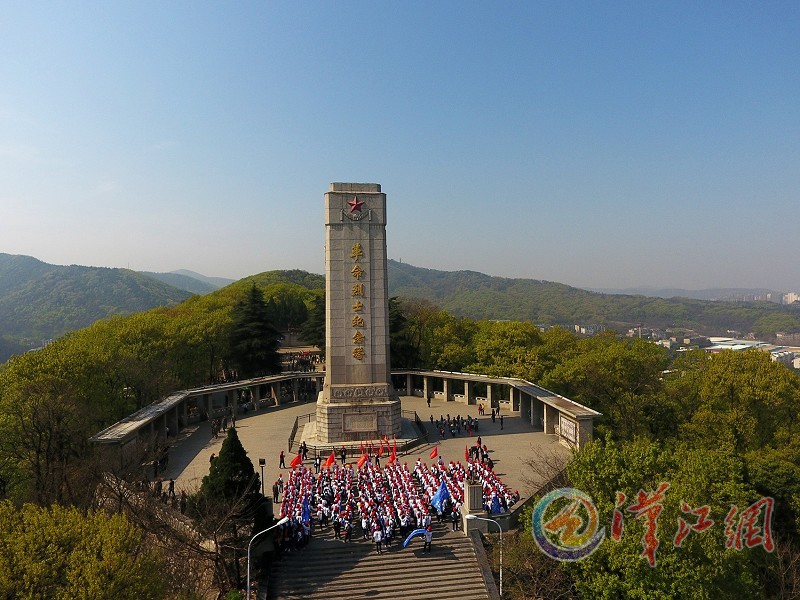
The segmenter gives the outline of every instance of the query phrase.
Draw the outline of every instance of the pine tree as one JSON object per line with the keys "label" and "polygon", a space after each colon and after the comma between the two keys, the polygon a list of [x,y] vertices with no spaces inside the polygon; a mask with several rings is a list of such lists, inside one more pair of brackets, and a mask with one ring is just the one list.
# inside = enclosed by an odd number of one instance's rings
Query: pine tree
{"label": "pine tree", "polygon": [[243,497],[254,500],[261,498],[260,489],[260,479],[253,465],[239,439],[236,429],[230,428],[222,445],[219,455],[212,461],[209,474],[203,478],[200,490],[200,496],[211,502],[220,501],[230,501]]}
{"label": "pine tree", "polygon": [[229,428],[218,457],[212,460],[209,474],[203,478],[200,489],[189,501],[189,514],[193,516],[199,529],[213,541],[215,550],[215,577],[221,587],[240,588],[242,577],[241,559],[245,556],[255,517],[264,503],[260,485],[260,479],[245,451],[234,428]]}
{"label": "pine tree", "polygon": [[280,372],[280,360],[277,351],[280,335],[270,321],[267,305],[261,290],[253,284],[244,298],[235,305],[232,315],[233,322],[230,337],[230,361],[238,370],[240,376],[244,378]]}

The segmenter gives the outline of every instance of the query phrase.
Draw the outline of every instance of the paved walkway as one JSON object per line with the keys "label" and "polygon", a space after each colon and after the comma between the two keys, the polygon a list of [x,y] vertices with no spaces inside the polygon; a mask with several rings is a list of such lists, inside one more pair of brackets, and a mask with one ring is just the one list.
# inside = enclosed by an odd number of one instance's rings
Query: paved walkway
{"label": "paved walkway", "polygon": [[[556,436],[533,431],[531,426],[520,418],[518,413],[504,413],[504,422],[502,431],[499,420],[493,424],[490,416],[479,417],[482,443],[487,445],[497,473],[503,482],[520,492],[523,499],[528,497],[532,491],[525,484],[526,462],[540,453],[554,451],[569,455],[569,451],[558,443]],[[263,458],[267,461],[264,469],[265,493],[270,496],[272,484],[281,472],[287,480],[286,469],[279,469],[279,455],[281,451],[287,452],[286,461],[287,466],[294,456],[288,453],[288,438],[297,416],[315,411],[315,402],[299,402],[269,408],[237,419],[237,430],[243,445],[259,474],[258,459]],[[163,477],[176,479],[176,489],[196,490],[209,469],[210,455],[219,453],[224,436],[213,439],[208,421],[185,429],[171,448],[169,464]],[[430,423],[430,414],[436,419],[441,415],[478,417],[477,406],[432,399],[430,410],[422,398],[402,396],[402,410],[416,411],[428,428],[431,442],[438,441],[439,435]],[[446,461],[463,461],[465,445],[473,445],[477,439],[474,433],[472,439],[463,432],[458,436],[440,440],[439,454]],[[398,459],[412,463],[419,457],[430,464],[429,453],[434,444],[430,443],[418,447]],[[307,460],[305,464],[312,468],[314,460]]]}

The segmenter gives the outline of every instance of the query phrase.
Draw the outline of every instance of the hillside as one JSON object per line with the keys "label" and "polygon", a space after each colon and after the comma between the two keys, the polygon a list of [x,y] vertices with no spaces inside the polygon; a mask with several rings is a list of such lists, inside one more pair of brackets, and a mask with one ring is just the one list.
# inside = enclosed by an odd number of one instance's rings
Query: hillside
{"label": "hillside", "polygon": [[738,301],[771,295],[773,302],[783,296],[785,292],[763,288],[717,288],[693,290],[681,288],[634,287],[621,289],[613,288],[585,288],[591,291],[605,294],[638,295],[650,297],[670,298],[677,297],[691,299],[718,301]]}
{"label": "hillside", "polygon": [[[388,264],[390,296],[426,299],[453,314],[474,319],[517,320],[549,325],[602,325],[621,330],[640,323],[650,327],[670,327],[687,328],[708,334],[722,334],[729,329],[755,333],[763,338],[770,338],[777,331],[800,331],[800,307],[768,303],[714,302],[681,298],[656,298],[637,295],[613,295],[588,291],[553,282],[495,277],[472,271],[449,272],[421,268],[391,260]],[[0,361],[39,342],[88,325],[111,314],[128,314],[183,301],[191,295],[146,274],[120,269],[50,265],[31,257],[0,254]],[[292,296],[296,306],[299,301],[309,305],[313,297],[324,289],[324,276],[299,270],[265,272],[245,278],[229,286],[212,292],[202,286],[219,284],[228,280],[197,281],[196,293],[227,297],[253,282],[264,288],[272,287],[271,297]],[[171,273],[186,286],[194,286],[191,272]],[[283,302],[277,310],[294,314],[291,302]]]}
{"label": "hillside", "polygon": [[[80,266],[60,266],[48,264],[31,257],[0,253],[0,337],[11,343],[21,341],[28,347],[37,343],[89,325],[101,318],[116,314],[128,314],[146,310],[159,306],[176,304],[190,297],[189,293],[130,270]],[[9,357],[0,355],[0,362]]]}
{"label": "hillside", "polygon": [[163,273],[142,271],[138,273],[162,282],[176,288],[193,294],[202,295],[210,293],[220,288],[220,287],[186,274],[174,272]]}
{"label": "hillside", "polygon": [[475,319],[522,320],[548,325],[597,324],[622,329],[640,323],[650,327],[674,327],[689,328],[705,334],[719,334],[731,329],[746,332],[754,332],[761,337],[771,337],[778,331],[800,331],[800,308],[769,303],[717,302],[679,298],[656,298],[637,295],[615,295],[592,292],[557,283],[537,280],[494,277],[471,271],[449,272],[420,268],[389,260],[389,295],[429,300],[454,314]]}
{"label": "hillside", "polygon": [[172,272],[172,273],[180,275],[184,275],[189,277],[206,283],[215,289],[218,289],[226,286],[237,280],[220,277],[210,277],[190,270],[183,269]]}

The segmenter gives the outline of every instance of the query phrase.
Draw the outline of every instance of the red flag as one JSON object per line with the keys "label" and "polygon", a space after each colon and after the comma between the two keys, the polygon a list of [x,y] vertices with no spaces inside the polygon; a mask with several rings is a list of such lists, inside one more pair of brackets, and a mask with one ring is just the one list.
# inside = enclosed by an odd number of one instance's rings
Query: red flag
{"label": "red flag", "polygon": [[358,469],[362,468],[367,461],[368,460],[368,456],[366,454],[362,454],[360,458],[357,463],[357,467]]}
{"label": "red flag", "polygon": [[295,468],[301,465],[302,463],[302,453],[298,453],[298,455],[291,461],[290,466],[291,468]]}
{"label": "red flag", "polygon": [[469,461],[469,454],[468,447],[469,446],[465,445],[465,460]]}
{"label": "red flag", "polygon": [[438,456],[438,446],[436,446],[431,450],[430,455],[430,459],[432,460],[437,458]]}
{"label": "red flag", "polygon": [[[397,451],[397,447],[396,438],[395,436],[394,443],[392,452],[396,457]],[[388,447],[388,442],[387,445]]]}
{"label": "red flag", "polygon": [[[395,446],[392,450],[387,464],[391,464],[397,461],[396,447],[396,443]],[[387,443],[387,447],[388,449],[388,445]]]}
{"label": "red flag", "polygon": [[365,453],[365,449],[363,441],[360,445],[360,450],[363,455]]}
{"label": "red flag", "polygon": [[383,448],[382,443],[377,450],[376,454],[377,454],[378,457],[381,457],[383,454]]}
{"label": "red flag", "polygon": [[322,466],[325,468],[330,468],[335,462],[335,455],[333,451],[331,453]]}

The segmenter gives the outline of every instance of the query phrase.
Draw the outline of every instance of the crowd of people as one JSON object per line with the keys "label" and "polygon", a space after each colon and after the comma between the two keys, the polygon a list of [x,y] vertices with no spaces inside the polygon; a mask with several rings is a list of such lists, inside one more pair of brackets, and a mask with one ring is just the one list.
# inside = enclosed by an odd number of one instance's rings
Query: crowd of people
{"label": "crowd of people", "polygon": [[519,492],[511,489],[503,483],[486,462],[472,458],[466,459],[466,467],[459,461],[451,461],[445,464],[441,456],[438,461],[432,463],[430,467],[418,458],[414,472],[426,491],[431,497],[444,481],[453,503],[453,510],[459,510],[464,500],[465,481],[479,483],[483,490],[483,508],[488,513],[494,513],[507,512],[520,498]]}
{"label": "crowd of people", "polygon": [[351,465],[334,464],[318,474],[304,466],[291,470],[283,491],[280,516],[290,518],[286,528],[295,532],[293,536],[302,544],[307,540],[304,535],[298,537],[296,532],[307,528],[309,535],[312,522],[321,527],[332,526],[335,539],[351,540],[353,527],[359,527],[361,537],[377,541],[378,536],[382,544],[391,545],[396,533],[406,534],[413,529],[430,522],[428,503],[419,497],[415,482],[406,465],[400,465],[395,462],[382,468],[368,461],[362,468],[357,470]]}
{"label": "crowd of people", "polygon": [[446,433],[449,432],[452,438],[464,432],[470,437],[479,430],[479,420],[469,415],[465,418],[460,415],[451,418],[449,414],[445,418],[442,414],[436,421],[431,413],[430,418],[431,424],[435,426],[443,440],[446,436]]}
{"label": "crowd of people", "polygon": [[[485,448],[478,446],[477,458],[465,458],[465,465],[458,461],[445,462],[441,457],[430,465],[418,458],[412,471],[406,462],[392,461],[384,467],[369,459],[360,467],[336,463],[326,468],[299,466],[291,470],[284,485],[282,478],[273,488],[275,501],[282,492],[280,516],[290,519],[282,528],[283,549],[299,548],[308,542],[314,527],[332,527],[335,539],[340,539],[345,543],[352,541],[355,530],[363,539],[375,541],[377,553],[390,547],[398,536],[403,539],[414,530],[430,531],[431,518],[453,523],[453,529],[458,528],[464,496],[465,481],[479,483],[483,490],[483,508],[488,513],[507,512],[519,499],[519,493],[506,487],[484,460]],[[447,491],[443,496],[440,491],[443,484]]]}
{"label": "crowd of people", "polygon": [[236,415],[229,416],[225,415],[221,417],[213,419],[210,424],[212,436],[215,438],[219,437],[220,433],[225,434],[230,424],[230,427],[236,427]]}
{"label": "crowd of people", "polygon": [[321,364],[321,356],[317,353],[301,352],[299,353],[292,353],[284,356],[284,371],[291,371],[310,372],[317,370],[317,365]]}

